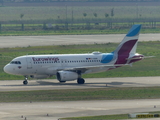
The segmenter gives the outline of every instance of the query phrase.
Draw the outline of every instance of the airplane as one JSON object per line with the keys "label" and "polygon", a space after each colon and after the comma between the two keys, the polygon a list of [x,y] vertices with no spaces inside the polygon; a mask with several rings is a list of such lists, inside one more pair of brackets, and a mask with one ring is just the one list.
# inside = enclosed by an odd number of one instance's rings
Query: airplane
{"label": "airplane", "polygon": [[11,62],[4,66],[4,71],[9,74],[17,75],[21,75],[25,78],[23,82],[24,86],[28,84],[28,77],[34,78],[37,79],[42,79],[50,77],[55,75],[57,79],[59,82],[63,82],[77,80],[78,85],[79,84],[84,84],[85,80],[82,78],[82,74],[93,73],[101,72],[110,70],[127,65],[132,65],[132,63],[139,61],[145,58],[145,56],[141,54],[136,53],[137,44],[141,27],[140,23],[135,25],[133,25],[122,41],[114,51],[110,53],[93,52],[91,53],[82,54],[78,54],[48,55],[27,55],[21,56],[14,58]]}

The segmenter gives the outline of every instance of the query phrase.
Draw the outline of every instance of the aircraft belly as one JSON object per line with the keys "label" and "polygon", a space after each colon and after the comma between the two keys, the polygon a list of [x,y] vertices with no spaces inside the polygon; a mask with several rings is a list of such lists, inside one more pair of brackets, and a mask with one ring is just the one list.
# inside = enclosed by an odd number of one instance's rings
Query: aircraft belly
{"label": "aircraft belly", "polygon": [[55,75],[57,71],[58,70],[52,69],[46,69],[45,73],[49,75]]}
{"label": "aircraft belly", "polygon": [[34,71],[33,69],[27,69],[22,72],[26,75],[31,75],[35,72]]}
{"label": "aircraft belly", "polygon": [[96,68],[87,70],[85,73],[85,74],[90,73],[95,73],[107,71],[112,68],[110,67],[99,67],[101,68]]}

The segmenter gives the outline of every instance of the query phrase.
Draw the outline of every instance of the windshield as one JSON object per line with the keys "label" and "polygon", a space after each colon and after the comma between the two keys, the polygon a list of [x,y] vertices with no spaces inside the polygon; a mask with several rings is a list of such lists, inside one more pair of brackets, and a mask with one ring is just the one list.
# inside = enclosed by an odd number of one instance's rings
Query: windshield
{"label": "windshield", "polygon": [[10,64],[21,64],[21,62],[19,61],[11,61]]}

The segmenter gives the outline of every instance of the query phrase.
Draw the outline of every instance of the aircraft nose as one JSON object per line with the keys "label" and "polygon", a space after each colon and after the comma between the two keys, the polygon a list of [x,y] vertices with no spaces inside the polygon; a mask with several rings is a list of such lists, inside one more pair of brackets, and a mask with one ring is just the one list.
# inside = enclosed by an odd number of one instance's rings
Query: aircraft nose
{"label": "aircraft nose", "polygon": [[3,67],[4,72],[11,74],[10,68],[8,64],[5,66],[4,65],[4,69]]}

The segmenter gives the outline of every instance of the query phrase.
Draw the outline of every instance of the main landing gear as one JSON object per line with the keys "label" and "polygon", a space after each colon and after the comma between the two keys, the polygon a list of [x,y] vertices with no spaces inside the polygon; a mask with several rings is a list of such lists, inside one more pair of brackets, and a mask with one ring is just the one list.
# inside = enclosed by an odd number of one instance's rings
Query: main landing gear
{"label": "main landing gear", "polygon": [[84,84],[85,82],[86,81],[82,78],[81,77],[81,71],[77,71],[78,75],[77,83],[80,84]]}
{"label": "main landing gear", "polygon": [[82,78],[78,78],[77,81],[78,84],[84,84],[85,82],[86,81]]}
{"label": "main landing gear", "polygon": [[24,85],[27,85],[28,83],[27,79],[28,81],[28,76],[25,76],[25,80],[23,82]]}

